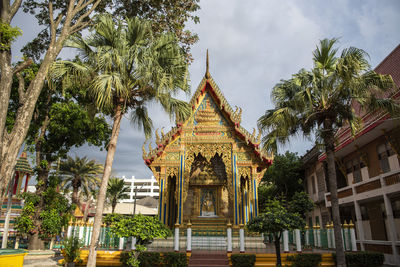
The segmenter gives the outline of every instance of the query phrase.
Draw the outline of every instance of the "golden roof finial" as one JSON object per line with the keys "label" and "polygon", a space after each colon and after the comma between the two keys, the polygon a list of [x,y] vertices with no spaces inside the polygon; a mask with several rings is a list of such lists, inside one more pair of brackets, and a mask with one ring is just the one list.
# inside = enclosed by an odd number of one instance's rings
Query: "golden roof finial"
{"label": "golden roof finial", "polygon": [[208,79],[210,78],[209,67],[209,59],[208,50],[207,48],[206,57],[206,69],[205,78]]}

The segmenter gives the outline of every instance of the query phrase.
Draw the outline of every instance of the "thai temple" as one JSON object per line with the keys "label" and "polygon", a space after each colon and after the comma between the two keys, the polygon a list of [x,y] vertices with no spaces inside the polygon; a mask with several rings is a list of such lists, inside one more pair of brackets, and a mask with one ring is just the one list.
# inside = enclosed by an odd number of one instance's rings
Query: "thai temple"
{"label": "thai temple", "polygon": [[251,134],[241,126],[241,117],[242,111],[239,107],[234,111],[209,73],[208,53],[207,51],[206,73],[190,101],[192,112],[191,116],[184,122],[179,122],[167,133],[161,132],[161,137],[156,130],[156,147],[147,152],[143,145],[143,158],[146,165],[151,169],[159,184],[159,208],[158,215],[160,220],[171,228],[177,225],[185,225],[190,221],[194,228],[198,225],[217,225],[224,226],[228,223],[232,223],[234,228],[238,228],[239,224],[244,224],[259,213],[258,204],[257,188],[267,168],[272,164],[273,156],[265,154],[260,148],[261,134],[257,134],[255,128]]}

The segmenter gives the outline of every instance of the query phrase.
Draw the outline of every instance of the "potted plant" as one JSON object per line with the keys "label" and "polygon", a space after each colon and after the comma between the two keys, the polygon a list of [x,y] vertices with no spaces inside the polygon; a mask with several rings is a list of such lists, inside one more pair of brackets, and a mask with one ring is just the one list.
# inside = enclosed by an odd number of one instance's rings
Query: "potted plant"
{"label": "potted plant", "polygon": [[81,241],[78,237],[71,236],[71,237],[66,238],[62,243],[63,246],[62,253],[64,257],[64,266],[67,267],[74,267],[76,263],[80,261],[80,249],[83,245]]}

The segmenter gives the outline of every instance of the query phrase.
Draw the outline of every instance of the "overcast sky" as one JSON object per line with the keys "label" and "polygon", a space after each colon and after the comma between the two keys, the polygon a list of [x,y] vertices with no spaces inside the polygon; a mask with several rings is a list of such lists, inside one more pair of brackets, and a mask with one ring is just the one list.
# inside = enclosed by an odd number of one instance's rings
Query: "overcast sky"
{"label": "overcast sky", "polygon": [[[352,46],[364,49],[370,56],[370,62],[373,68],[382,61],[400,42],[400,1],[396,0],[349,0],[323,1],[311,0],[259,1],[225,0],[200,0],[200,9],[197,13],[201,23],[188,25],[189,29],[199,35],[199,41],[192,48],[194,60],[190,67],[191,91],[195,91],[205,72],[205,54],[208,47],[210,56],[210,73],[232,107],[238,106],[243,108],[242,125],[251,132],[258,119],[266,110],[273,107],[269,98],[272,87],[282,79],[287,79],[302,68],[310,69],[312,65],[312,53],[320,39],[336,37],[340,37],[340,49]],[[149,178],[152,172],[143,164],[141,147],[145,139],[141,132],[130,125],[126,118],[122,124],[113,169],[118,176],[134,176],[138,178]],[[17,41],[19,47],[39,29],[34,20],[20,12],[12,23],[23,29],[24,35]],[[165,127],[165,133],[174,125],[155,104],[149,109],[156,128]],[[287,150],[294,151],[302,155],[312,147],[313,143],[300,137],[294,140],[287,146],[279,148],[281,153]],[[75,150],[71,153],[96,159],[104,164],[105,152],[86,146]],[[181,96],[182,99],[189,100],[190,96]]]}

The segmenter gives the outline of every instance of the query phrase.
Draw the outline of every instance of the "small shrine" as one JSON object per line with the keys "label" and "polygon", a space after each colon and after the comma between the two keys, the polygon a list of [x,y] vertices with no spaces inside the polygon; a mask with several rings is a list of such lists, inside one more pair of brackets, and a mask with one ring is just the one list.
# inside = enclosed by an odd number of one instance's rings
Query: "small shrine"
{"label": "small shrine", "polygon": [[151,169],[159,184],[159,219],[168,226],[173,227],[175,223],[182,224],[191,221],[215,221],[232,222],[234,226],[245,223],[258,214],[258,204],[257,187],[268,167],[272,164],[273,156],[264,153],[260,148],[261,134],[256,134],[255,128],[251,134],[241,126],[242,109],[233,110],[214,81],[209,72],[208,51],[206,73],[191,100],[192,114],[186,121],[177,123],[168,133],[164,133],[162,128],[160,137],[158,130],[155,132],[157,148],[152,149],[150,144],[148,153],[143,144],[143,158],[147,166]]}

